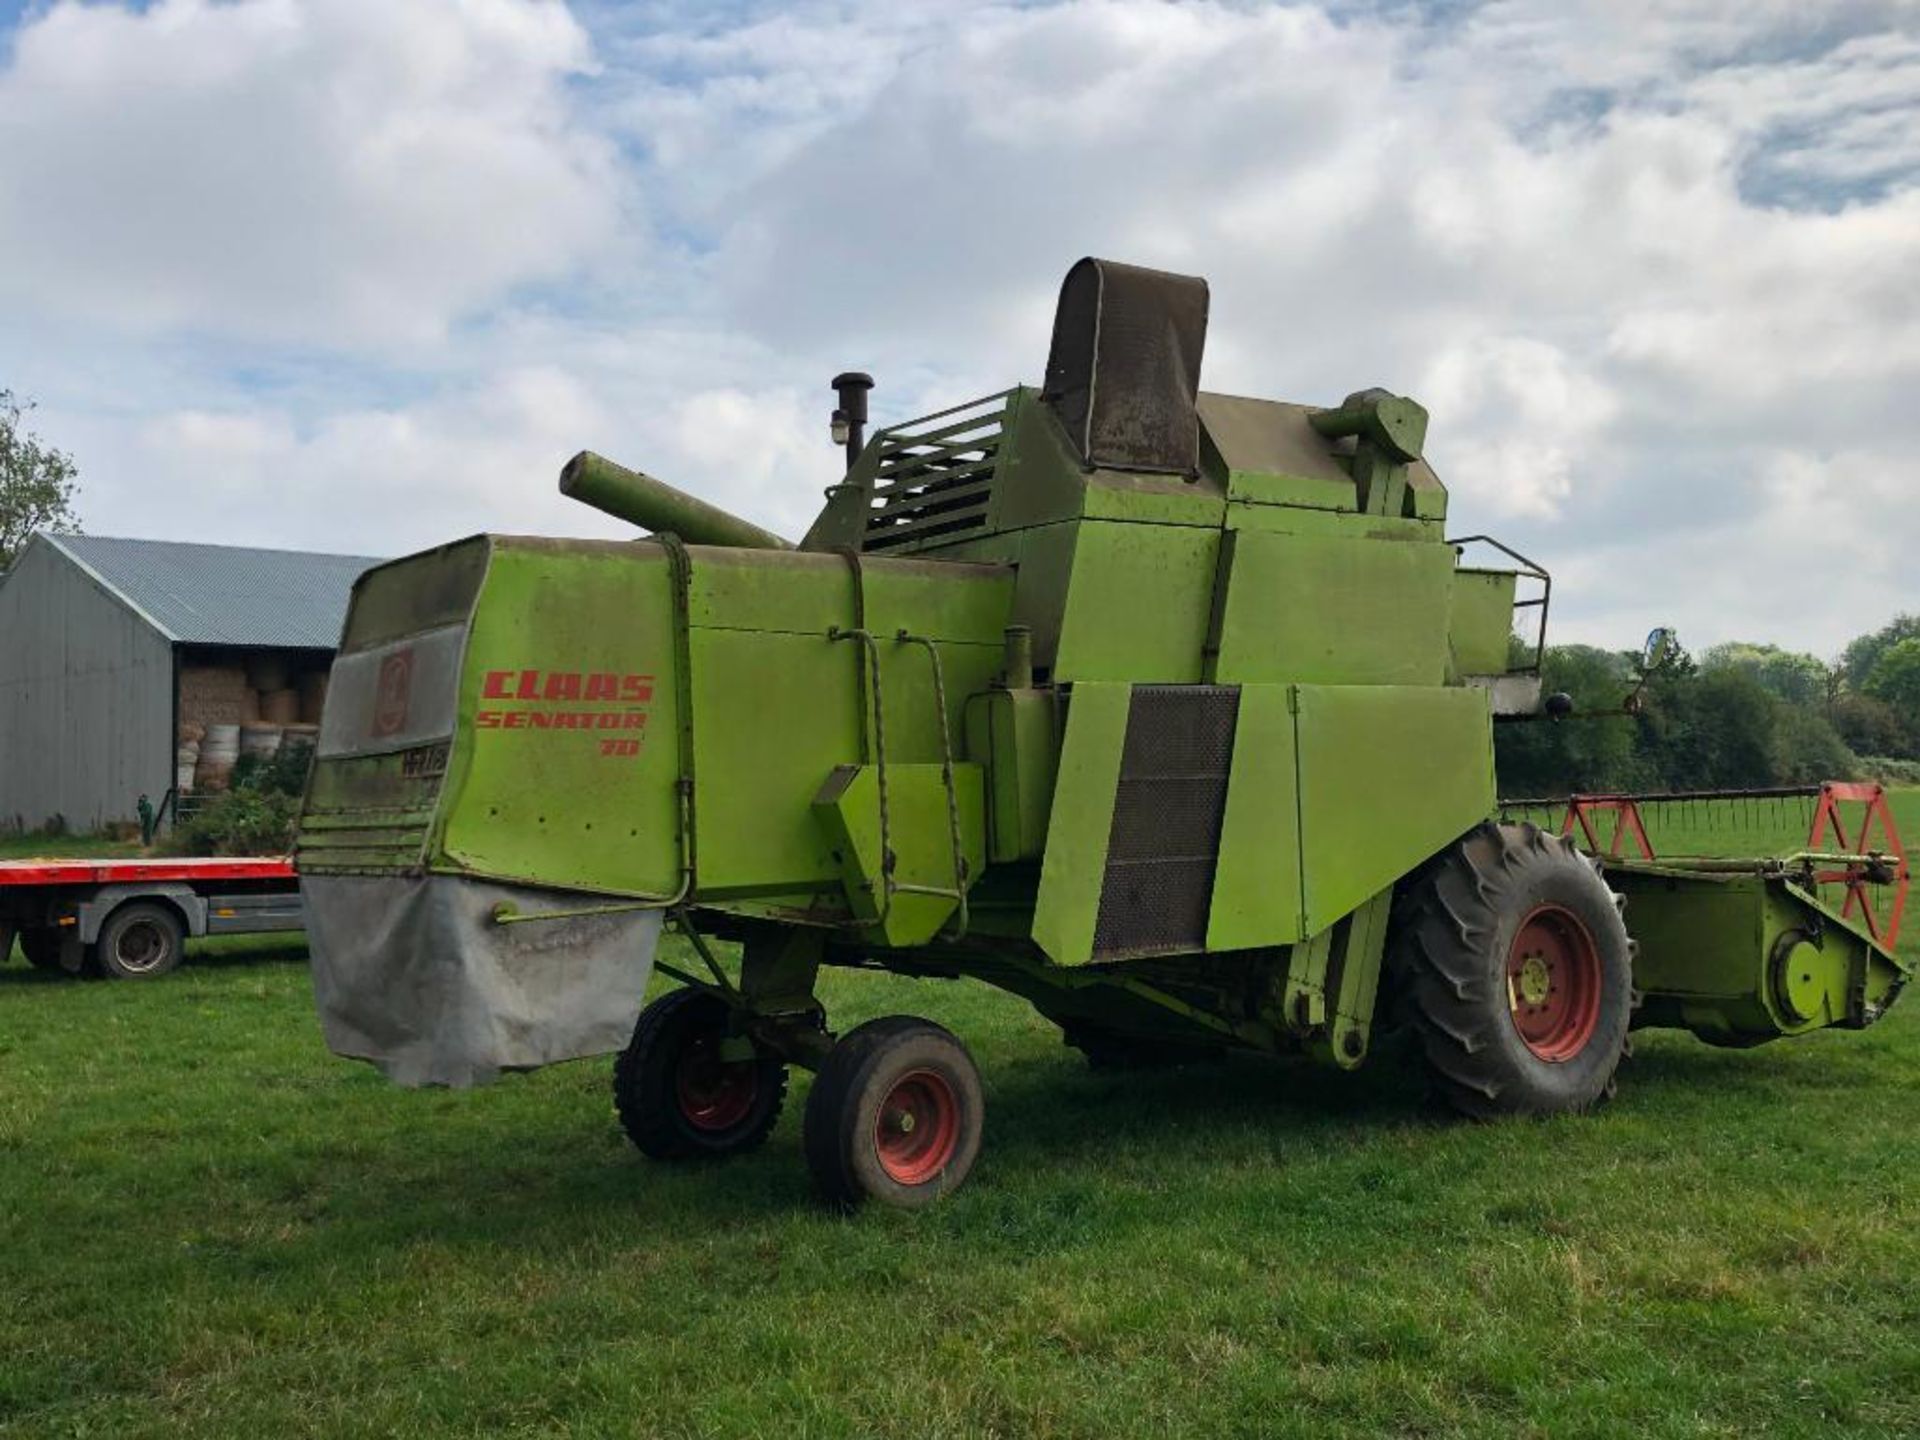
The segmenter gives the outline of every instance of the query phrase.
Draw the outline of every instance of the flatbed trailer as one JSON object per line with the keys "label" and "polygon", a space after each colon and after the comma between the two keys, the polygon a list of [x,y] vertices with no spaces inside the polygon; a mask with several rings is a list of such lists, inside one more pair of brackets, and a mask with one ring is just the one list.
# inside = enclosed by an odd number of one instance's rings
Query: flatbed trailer
{"label": "flatbed trailer", "polygon": [[41,970],[125,979],[152,979],[179,967],[189,937],[301,930],[306,925],[295,868],[289,856],[202,858],[42,858],[0,861],[0,962],[6,958],[17,934],[29,963]]}

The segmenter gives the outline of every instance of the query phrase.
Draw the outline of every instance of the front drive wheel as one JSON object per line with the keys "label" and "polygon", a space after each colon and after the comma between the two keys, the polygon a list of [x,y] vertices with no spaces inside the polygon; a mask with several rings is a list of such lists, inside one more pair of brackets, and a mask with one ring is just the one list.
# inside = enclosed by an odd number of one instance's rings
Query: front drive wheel
{"label": "front drive wheel", "polygon": [[144,903],[125,904],[112,912],[99,931],[92,956],[101,974],[114,979],[151,979],[168,973],[180,966],[184,952],[184,930],[178,915],[168,906]]}
{"label": "front drive wheel", "polygon": [[644,1155],[662,1160],[728,1156],[750,1150],[764,1141],[778,1119],[787,1090],[787,1067],[776,1057],[758,1051],[751,1059],[725,1059],[721,1048],[733,1031],[726,1002],[704,991],[682,988],[665,994],[643,1009],[628,1047],[616,1059],[613,1084],[616,1109],[629,1139]]}
{"label": "front drive wheel", "polygon": [[1440,1094],[1454,1107],[1475,1117],[1572,1112],[1590,1108],[1609,1096],[1626,1043],[1633,1002],[1632,949],[1616,897],[1590,861],[1568,841],[1531,825],[1486,825],[1476,829],[1431,865],[1402,896],[1395,916],[1390,964]]}
{"label": "front drive wheel", "polygon": [[851,1208],[868,1199],[901,1208],[919,1208],[960,1186],[977,1158],[982,1136],[983,1098],[978,1071],[964,1045],[943,1027],[914,1017],[895,1016],[872,1020],[847,1033],[829,1053],[814,1080],[805,1115],[804,1144],[809,1169],[822,1198],[839,1207]]}

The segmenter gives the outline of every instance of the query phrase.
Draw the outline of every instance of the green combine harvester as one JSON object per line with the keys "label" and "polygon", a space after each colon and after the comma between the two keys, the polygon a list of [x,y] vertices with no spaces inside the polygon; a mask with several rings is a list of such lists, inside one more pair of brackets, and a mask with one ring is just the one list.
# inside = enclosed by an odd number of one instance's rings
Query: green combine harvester
{"label": "green combine harvester", "polygon": [[[1412,1026],[1443,1096],[1475,1117],[1581,1111],[1610,1093],[1632,1025],[1651,1021],[1732,1045],[1877,1020],[1910,973],[1854,890],[1906,880],[1890,849],[1748,861],[1597,861],[1551,830],[1498,822],[1492,727],[1565,712],[1564,696],[1542,700],[1538,663],[1550,580],[1518,555],[1479,569],[1446,534],[1447,491],[1423,458],[1427,415],[1413,400],[1370,389],[1329,409],[1199,391],[1209,292],[1202,280],[1087,259],[1063,283],[1045,380],[864,436],[868,377],[841,375],[833,424],[850,464],[799,545],[590,453],[566,465],[561,490],[653,533],[629,542],[479,536],[373,569],[359,581],[334,674],[298,848],[326,1039],[406,1084],[470,1085],[509,1071],[614,1051],[616,1107],[635,1145],[657,1159],[727,1155],[759,1144],[777,1121],[794,1065],[813,1071],[803,1149],[828,1199],[921,1205],[963,1182],[982,1143],[983,1093],[967,1049],[938,1024],[896,1015],[835,1035],[815,989],[823,965],[983,981],[1024,997],[1100,1065],[1251,1051],[1359,1067],[1389,1020]],[[705,964],[642,1011],[656,944],[670,921]],[[1510,664],[1516,609],[1538,620],[1527,665]],[[740,944],[737,971],[717,963],[713,940]]]}

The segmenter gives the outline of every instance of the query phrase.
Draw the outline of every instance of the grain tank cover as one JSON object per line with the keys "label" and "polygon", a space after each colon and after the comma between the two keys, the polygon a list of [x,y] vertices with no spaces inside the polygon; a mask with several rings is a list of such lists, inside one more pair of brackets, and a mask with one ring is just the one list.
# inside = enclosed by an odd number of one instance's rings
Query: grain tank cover
{"label": "grain tank cover", "polygon": [[1042,396],[1054,409],[1086,465],[1097,468],[1189,474],[1199,467],[1199,434],[1196,397],[1207,324],[1209,294],[1205,280],[1087,257],[1073,266],[1062,284]]}

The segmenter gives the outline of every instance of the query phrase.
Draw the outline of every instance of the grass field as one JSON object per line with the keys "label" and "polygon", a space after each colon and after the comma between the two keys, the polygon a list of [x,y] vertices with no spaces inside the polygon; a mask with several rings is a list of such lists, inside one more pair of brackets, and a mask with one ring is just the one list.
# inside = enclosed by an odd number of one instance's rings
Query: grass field
{"label": "grass field", "polygon": [[0,1426],[6,1435],[586,1434],[704,1436],[1915,1435],[1920,1425],[1920,1003],[1875,1027],[1732,1054],[1674,1035],[1642,1035],[1617,1102],[1596,1117],[1540,1123],[1460,1125],[1428,1108],[1417,1080],[1391,1067],[1350,1077],[1258,1062],[1120,1077],[1091,1074],[1025,1007],[982,988],[841,974],[827,992],[837,1026],[901,1009],[942,1019],[972,1044],[987,1082],[988,1146],[968,1188],[929,1213],[830,1217],[809,1204],[794,1103],[763,1153],[715,1168],[667,1169],[642,1161],[617,1133],[603,1061],[562,1067],[472,1093],[404,1092],[322,1050],[298,946],[225,942],[153,986],[50,981],[15,963],[0,970]]}
{"label": "grass field", "polygon": [[62,836],[57,838],[33,834],[29,835],[0,835],[0,860],[23,859],[45,856],[88,856],[137,854],[141,851],[137,843],[115,840],[97,836]]}

